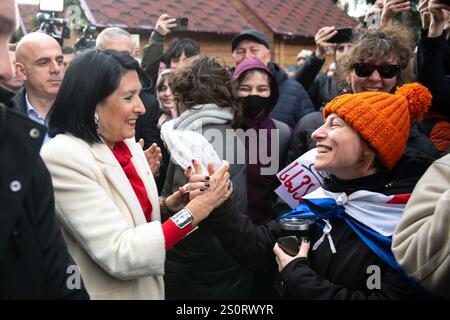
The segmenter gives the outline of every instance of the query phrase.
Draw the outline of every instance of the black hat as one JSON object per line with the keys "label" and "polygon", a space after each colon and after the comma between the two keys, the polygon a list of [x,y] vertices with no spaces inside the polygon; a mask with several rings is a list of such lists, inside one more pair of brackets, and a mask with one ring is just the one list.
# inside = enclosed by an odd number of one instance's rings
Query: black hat
{"label": "black hat", "polygon": [[265,47],[269,49],[269,45],[267,40],[263,33],[260,31],[253,29],[249,29],[243,31],[233,38],[231,43],[232,45],[232,52],[234,51],[237,46],[242,40],[249,39],[254,40],[259,43],[264,45]]}

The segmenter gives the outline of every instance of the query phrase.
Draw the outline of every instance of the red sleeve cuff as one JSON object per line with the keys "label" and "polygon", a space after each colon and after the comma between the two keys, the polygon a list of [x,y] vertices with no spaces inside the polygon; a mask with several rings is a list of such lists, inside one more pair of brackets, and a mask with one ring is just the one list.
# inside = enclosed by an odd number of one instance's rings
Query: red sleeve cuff
{"label": "red sleeve cuff", "polygon": [[174,222],[170,219],[167,219],[162,225],[163,232],[165,239],[165,246],[166,252],[171,249],[174,245],[184,238],[188,233],[192,231],[192,224],[190,224],[181,229],[176,226]]}

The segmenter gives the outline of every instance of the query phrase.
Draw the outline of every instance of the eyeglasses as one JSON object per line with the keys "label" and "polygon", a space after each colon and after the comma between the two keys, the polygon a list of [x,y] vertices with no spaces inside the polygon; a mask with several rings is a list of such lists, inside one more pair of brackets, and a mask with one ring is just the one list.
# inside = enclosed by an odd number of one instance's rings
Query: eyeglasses
{"label": "eyeglasses", "polygon": [[369,77],[373,72],[376,69],[382,78],[390,79],[396,76],[400,70],[400,66],[398,65],[377,65],[362,63],[356,63],[353,65],[356,75],[360,77]]}

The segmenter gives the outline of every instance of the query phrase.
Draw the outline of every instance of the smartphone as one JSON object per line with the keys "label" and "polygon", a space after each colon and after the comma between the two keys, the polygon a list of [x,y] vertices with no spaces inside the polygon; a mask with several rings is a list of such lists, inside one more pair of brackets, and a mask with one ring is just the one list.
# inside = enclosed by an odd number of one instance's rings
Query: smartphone
{"label": "smartphone", "polygon": [[337,28],[336,30],[337,32],[338,33],[328,40],[328,42],[333,43],[344,43],[351,42],[353,37],[353,29],[348,27],[344,28]]}
{"label": "smartphone", "polygon": [[298,254],[299,250],[299,242],[297,237],[295,236],[285,236],[287,237],[282,237],[277,240],[277,242],[280,248],[287,254],[291,256],[295,256]]}
{"label": "smartphone", "polygon": [[172,28],[173,31],[187,31],[188,29],[188,18],[186,17],[172,17],[176,19],[176,27]]}

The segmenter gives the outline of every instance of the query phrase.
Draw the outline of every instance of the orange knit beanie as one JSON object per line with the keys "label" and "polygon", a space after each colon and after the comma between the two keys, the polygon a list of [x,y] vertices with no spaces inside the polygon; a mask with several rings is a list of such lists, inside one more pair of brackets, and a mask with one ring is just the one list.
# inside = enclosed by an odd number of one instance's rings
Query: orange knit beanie
{"label": "orange knit beanie", "polygon": [[390,171],[403,154],[405,146],[408,138],[411,124],[414,120],[422,118],[429,108],[431,104],[432,97],[428,89],[418,83],[410,83],[397,88],[395,94],[380,92],[366,92],[354,94],[346,94],[338,96],[328,103],[323,110],[324,118],[327,118],[329,114],[335,113],[345,120],[349,124],[364,138],[377,153],[384,164]]}

